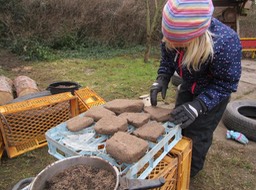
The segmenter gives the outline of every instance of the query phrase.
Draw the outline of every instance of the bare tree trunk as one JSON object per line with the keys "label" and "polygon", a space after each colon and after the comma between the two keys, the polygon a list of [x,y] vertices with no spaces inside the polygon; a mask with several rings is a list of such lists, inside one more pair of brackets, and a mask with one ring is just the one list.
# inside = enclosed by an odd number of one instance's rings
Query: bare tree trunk
{"label": "bare tree trunk", "polygon": [[151,48],[152,46],[151,44],[152,40],[152,36],[156,29],[157,25],[157,21],[159,18],[160,17],[163,4],[166,1],[164,0],[155,0],[155,10],[152,23],[151,22],[150,17],[150,13],[149,0],[146,0],[146,19],[146,30],[147,34],[146,43],[146,48],[144,56],[144,62],[147,63],[148,63],[150,55]]}
{"label": "bare tree trunk", "polygon": [[146,48],[144,56],[144,62],[147,63],[148,63],[150,54],[151,46],[151,38],[150,23],[150,15],[149,4],[148,0],[146,0],[146,15],[147,13],[146,18],[146,36],[147,34],[146,39]]}

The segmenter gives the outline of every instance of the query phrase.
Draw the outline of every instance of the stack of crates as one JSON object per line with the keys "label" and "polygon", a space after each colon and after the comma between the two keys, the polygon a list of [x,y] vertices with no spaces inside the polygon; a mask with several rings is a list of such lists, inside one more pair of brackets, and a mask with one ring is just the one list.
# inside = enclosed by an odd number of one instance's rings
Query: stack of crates
{"label": "stack of crates", "polygon": [[12,158],[24,153],[46,145],[47,143],[45,136],[45,132],[49,129],[75,116],[77,111],[77,98],[73,96],[70,92],[37,98],[20,102],[4,105],[0,107],[0,127],[3,139],[3,141],[8,157]]}
{"label": "stack of crates", "polygon": [[39,98],[37,98],[0,106],[0,159],[5,149],[10,159],[24,153],[47,145],[47,142],[45,136],[45,132],[49,129],[56,126],[61,123],[90,109],[91,107],[101,105],[107,103],[98,94],[88,87],[86,87],[75,91],[74,96],[69,92],[46,96]]}
{"label": "stack of crates", "polygon": [[176,190],[189,190],[190,178],[191,163],[192,155],[192,140],[188,138],[184,137],[179,141],[170,152],[171,155],[178,158],[178,167],[177,186]]}
{"label": "stack of crates", "polygon": [[151,172],[147,177],[146,179],[157,179],[161,177],[162,177],[165,179],[165,183],[162,187],[153,189],[156,190],[176,190],[177,185],[178,167],[178,158],[175,157],[169,154],[167,154],[157,165]]}
{"label": "stack of crates", "polygon": [[156,190],[189,190],[190,176],[191,161],[192,153],[192,142],[189,138],[183,137],[165,157],[161,161],[148,176],[147,179],[156,179],[160,177],[164,177],[165,179],[165,183],[162,187],[153,189]]}

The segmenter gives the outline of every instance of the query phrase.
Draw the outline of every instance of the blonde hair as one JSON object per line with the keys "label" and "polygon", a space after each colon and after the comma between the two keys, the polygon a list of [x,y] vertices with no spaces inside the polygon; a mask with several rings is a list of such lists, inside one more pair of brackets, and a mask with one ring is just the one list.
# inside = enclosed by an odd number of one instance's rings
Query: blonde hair
{"label": "blonde hair", "polygon": [[210,57],[212,60],[214,52],[213,47],[213,42],[212,38],[213,34],[209,31],[207,30],[204,34],[192,40],[187,43],[178,45],[179,44],[174,44],[170,42],[166,39],[165,38],[162,40],[166,42],[166,47],[171,50],[172,49],[176,49],[174,50],[178,51],[177,49],[178,47],[182,47],[186,48],[186,51],[183,57],[182,64],[182,65],[187,67],[189,71],[191,67],[196,71],[200,69],[201,64],[205,63],[208,58]]}

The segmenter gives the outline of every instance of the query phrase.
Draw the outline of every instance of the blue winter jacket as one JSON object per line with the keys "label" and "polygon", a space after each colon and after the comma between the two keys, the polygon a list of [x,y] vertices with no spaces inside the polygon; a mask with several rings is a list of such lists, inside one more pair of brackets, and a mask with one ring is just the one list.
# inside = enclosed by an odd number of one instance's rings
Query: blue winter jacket
{"label": "blue winter jacket", "polygon": [[186,87],[191,93],[196,95],[201,101],[205,103],[208,111],[212,109],[217,105],[224,99],[229,97],[231,93],[236,91],[241,74],[241,58],[242,54],[241,49],[242,49],[241,45],[240,40],[236,32],[229,27],[217,20],[218,19],[213,18],[209,29],[214,35],[213,39],[214,43],[214,54],[213,59],[208,59],[205,63],[201,65],[200,70],[196,71],[191,70],[191,72],[188,71],[186,67],[181,67],[181,63],[184,52],[180,50],[178,54],[174,49],[173,51],[167,50],[164,43],[161,44],[161,52],[162,54],[161,59],[160,66],[158,70],[158,74],[167,74],[171,76],[173,75],[175,71],[182,77],[183,83]]}

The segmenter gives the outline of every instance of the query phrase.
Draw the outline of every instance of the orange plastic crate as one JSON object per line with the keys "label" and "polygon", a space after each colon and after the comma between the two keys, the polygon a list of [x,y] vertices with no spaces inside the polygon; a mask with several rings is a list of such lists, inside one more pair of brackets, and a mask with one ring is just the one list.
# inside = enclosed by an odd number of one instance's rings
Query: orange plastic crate
{"label": "orange plastic crate", "polygon": [[177,190],[189,190],[190,180],[191,158],[192,160],[192,140],[188,138],[184,137],[174,146],[174,148],[169,153],[178,158],[178,165]]}
{"label": "orange plastic crate", "polygon": [[82,88],[76,91],[75,92],[75,96],[77,96],[78,100],[78,110],[79,114],[84,112],[91,108],[91,107],[101,105],[106,103],[104,99],[102,98],[95,92],[88,87],[84,87],[86,88]]}
{"label": "orange plastic crate", "polygon": [[147,179],[156,179],[162,177],[165,179],[165,183],[162,187],[158,188],[154,188],[154,190],[176,190],[177,182],[178,163],[178,158],[167,154],[152,171],[148,176]]}
{"label": "orange plastic crate", "polygon": [[68,92],[43,97],[5,105],[0,107],[1,118],[0,123],[0,127],[2,134],[5,147],[7,153],[10,158],[15,157],[19,155],[34,149],[47,145],[47,142],[45,136],[45,132],[49,129],[69,119],[77,114],[77,98]]}

